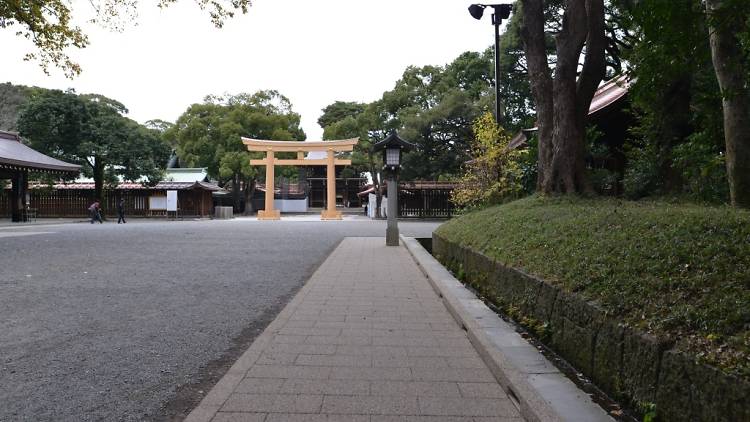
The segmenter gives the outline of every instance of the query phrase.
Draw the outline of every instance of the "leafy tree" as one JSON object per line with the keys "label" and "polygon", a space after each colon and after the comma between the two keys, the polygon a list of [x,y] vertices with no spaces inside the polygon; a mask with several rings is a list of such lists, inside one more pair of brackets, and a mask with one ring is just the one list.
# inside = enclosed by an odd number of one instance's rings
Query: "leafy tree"
{"label": "leafy tree", "polygon": [[32,96],[22,110],[18,120],[20,134],[29,139],[32,147],[57,158],[83,165],[83,173],[94,177],[95,185],[95,195],[101,198],[105,182],[116,185],[117,175],[134,182],[144,176],[147,183],[155,184],[162,178],[162,165],[169,157],[169,147],[161,141],[158,132],[151,130],[124,116],[126,109],[121,103],[99,95],[76,95],[73,91],[45,90]]}
{"label": "leafy tree", "polygon": [[724,134],[726,146],[726,161],[731,203],[736,206],[750,208],[750,28],[750,4],[744,0],[706,0],[705,4],[707,16],[713,64],[722,95]]}
{"label": "leafy tree", "polygon": [[2,100],[0,103],[0,130],[13,131],[17,131],[17,122],[19,111],[28,101],[35,89],[33,88],[21,85],[14,85],[10,83],[4,83],[0,85],[0,97]]}
{"label": "leafy tree", "polygon": [[160,133],[164,133],[174,125],[174,123],[166,121],[159,119],[153,119],[145,122],[144,125],[147,128],[155,130]]}
{"label": "leafy tree", "polygon": [[[193,104],[179,117],[175,124],[164,133],[164,137],[171,145],[175,145],[181,160],[190,166],[205,167],[209,175],[219,180],[221,185],[232,186],[235,211],[240,212],[241,192],[248,198],[254,189],[258,172],[249,167],[250,154],[240,138],[244,137],[278,140],[305,140],[305,135],[300,126],[300,116],[292,111],[292,106],[288,99],[276,91],[260,91],[253,94],[242,93],[237,95],[207,96],[203,104]],[[246,206],[246,212],[252,211]]]}
{"label": "leafy tree", "polygon": [[337,101],[332,104],[327,106],[323,109],[323,113],[317,122],[322,129],[347,117],[355,117],[364,111],[365,104],[354,102],[349,102]]}
{"label": "leafy tree", "polygon": [[510,136],[498,126],[491,113],[486,112],[474,121],[473,126],[474,137],[471,144],[473,159],[466,163],[464,176],[461,178],[459,186],[452,192],[452,199],[457,206],[465,208],[471,208],[496,203],[508,198],[516,197],[523,192],[523,174],[521,163],[523,152],[509,149]]}
{"label": "leafy tree", "polygon": [[[561,20],[549,20],[549,9],[543,0],[521,0],[523,19],[521,31],[537,117],[539,158],[538,163],[538,188],[546,193],[559,192],[575,193],[592,190],[585,173],[584,146],[586,118],[596,88],[605,75],[606,66],[605,53],[607,42],[605,34],[605,9],[603,0],[564,0],[559,8],[553,7],[553,14],[562,12]],[[548,63],[547,45],[550,35],[554,32],[555,50],[555,65],[553,76]],[[578,64],[583,51],[584,63]]]}
{"label": "leafy tree", "polygon": [[694,197],[724,201],[726,188],[725,171],[715,163],[724,159],[724,147],[721,123],[721,98],[713,71],[703,9],[698,1],[690,0],[684,2],[664,2],[642,3],[627,9],[624,22],[635,35],[631,49],[625,52],[634,82],[629,89],[633,112],[638,118],[633,131],[634,139],[627,152],[629,160],[623,184],[627,195],[637,197],[652,194],[687,194]]}
{"label": "leafy tree", "polygon": [[[89,40],[80,27],[73,25],[73,11],[70,2],[65,0],[12,0],[0,2],[0,28],[12,28],[16,30],[16,34],[32,41],[36,50],[25,55],[25,60],[38,60],[44,72],[48,74],[49,66],[53,65],[62,69],[69,78],[82,72],[80,66],[72,60],[65,51],[68,47],[83,48],[89,44]],[[131,0],[91,0],[89,3],[95,14],[94,22],[119,30],[136,17],[138,2]],[[226,19],[233,17],[236,10],[246,13],[250,5],[251,0],[194,0],[201,9],[208,9],[212,23],[217,27],[221,27]],[[158,0],[157,7],[164,8],[178,0]]]}
{"label": "leafy tree", "polygon": [[[439,66],[409,67],[392,90],[384,93],[381,101],[383,112],[384,130],[399,130],[404,138],[417,145],[418,149],[404,156],[404,169],[401,176],[405,179],[423,179],[434,180],[455,178],[460,172],[460,165],[470,157],[468,143],[471,136],[471,123],[481,112],[481,103],[489,104],[485,98],[488,89],[479,89],[487,78],[486,73],[489,68],[486,62],[464,55],[445,68]],[[461,86],[472,88],[464,90]]]}
{"label": "leafy tree", "polygon": [[[371,176],[376,197],[376,217],[380,219],[380,205],[382,199],[380,169],[382,165],[380,155],[373,150],[373,146],[381,140],[385,139],[387,132],[385,120],[386,116],[381,103],[377,101],[360,107],[349,109],[353,111],[350,115],[338,114],[339,120],[335,121],[324,127],[323,140],[359,138],[359,142],[354,148],[352,155],[352,166],[355,172],[362,174],[368,171]],[[323,121],[331,121],[329,112],[336,109],[330,106],[324,109]]]}

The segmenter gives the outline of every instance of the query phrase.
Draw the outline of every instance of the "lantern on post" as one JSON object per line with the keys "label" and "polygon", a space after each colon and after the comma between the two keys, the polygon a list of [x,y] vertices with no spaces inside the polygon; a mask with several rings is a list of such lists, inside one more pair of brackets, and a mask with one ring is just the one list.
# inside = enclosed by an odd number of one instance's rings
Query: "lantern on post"
{"label": "lantern on post", "polygon": [[383,150],[383,156],[384,168],[388,177],[387,184],[387,190],[388,194],[387,201],[387,218],[386,241],[387,246],[399,246],[399,235],[397,223],[398,213],[398,187],[397,180],[402,161],[402,153],[414,150],[416,146],[400,138],[396,132],[391,132],[385,139],[377,143],[372,147],[375,152]]}

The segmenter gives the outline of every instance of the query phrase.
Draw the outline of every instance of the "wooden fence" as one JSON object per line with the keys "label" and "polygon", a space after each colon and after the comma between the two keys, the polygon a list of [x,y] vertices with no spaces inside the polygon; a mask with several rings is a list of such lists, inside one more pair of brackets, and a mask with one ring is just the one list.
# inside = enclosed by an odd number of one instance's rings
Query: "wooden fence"
{"label": "wooden fence", "polygon": [[[58,190],[38,189],[29,189],[29,208],[35,211],[36,217],[62,217],[73,218],[78,217],[89,218],[88,208],[94,201],[95,192],[90,189],[62,189]],[[144,190],[116,190],[104,191],[100,203],[103,215],[112,217],[117,215],[117,204],[120,198],[124,199],[126,216],[165,216],[166,210],[149,210],[149,197],[166,193],[159,191],[143,189]],[[200,216],[209,215],[213,206],[210,192],[199,190],[178,190],[178,198],[181,215]],[[10,189],[0,190],[0,216],[10,216]]]}
{"label": "wooden fence", "polygon": [[[88,207],[94,202],[94,190],[79,190],[67,189],[61,190],[29,189],[29,208],[35,210],[37,217],[89,217]],[[105,191],[101,200],[102,213],[106,216],[116,216],[117,201],[122,197],[125,201],[125,207],[129,216],[142,216],[149,215],[148,204],[148,197],[154,193],[144,189],[143,191]],[[10,215],[10,190],[6,189],[0,196],[0,215]]]}
{"label": "wooden fence", "polygon": [[404,218],[448,218],[452,217],[454,210],[454,206],[450,198],[455,185],[451,183],[411,182],[401,182],[399,186],[398,199],[399,217]]}

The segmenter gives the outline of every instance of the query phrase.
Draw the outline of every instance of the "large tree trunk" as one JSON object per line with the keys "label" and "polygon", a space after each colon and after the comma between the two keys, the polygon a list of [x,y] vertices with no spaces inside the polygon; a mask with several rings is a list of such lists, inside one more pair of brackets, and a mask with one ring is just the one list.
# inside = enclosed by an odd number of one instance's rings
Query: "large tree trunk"
{"label": "large tree trunk", "polygon": [[104,165],[100,157],[94,157],[93,166],[92,164],[93,175],[95,190],[95,200],[103,201]]}
{"label": "large tree trunk", "polygon": [[[557,62],[553,81],[549,74],[544,29],[544,2],[540,0],[523,0],[524,17],[522,31],[532,89],[537,109],[537,124],[539,131],[539,171],[537,188],[546,193],[566,193],[587,192],[591,190],[586,175],[584,156],[585,125],[591,100],[604,75],[605,65],[604,51],[606,46],[603,0],[566,0],[561,31],[555,37]],[[580,75],[577,75],[579,59],[585,43],[586,47],[585,59]]]}
{"label": "large tree trunk", "polygon": [[532,94],[535,102],[537,118],[538,158],[537,190],[542,190],[543,184],[552,159],[552,141],[553,117],[552,80],[547,60],[547,53],[544,30],[544,9],[542,0],[523,0],[522,5],[523,21],[522,19],[521,33],[523,40]]}
{"label": "large tree trunk", "polygon": [[734,13],[726,7],[724,0],[705,0],[708,17],[712,58],[716,75],[722,94],[724,129],[726,148],[726,161],[731,203],[738,207],[750,208],[750,88],[745,82],[748,66],[736,36],[744,27],[746,16],[740,13]]}

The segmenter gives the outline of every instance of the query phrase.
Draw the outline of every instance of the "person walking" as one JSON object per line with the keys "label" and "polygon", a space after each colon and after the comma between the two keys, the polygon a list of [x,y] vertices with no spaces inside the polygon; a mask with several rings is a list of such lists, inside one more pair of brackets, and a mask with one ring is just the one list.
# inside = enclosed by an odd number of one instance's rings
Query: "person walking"
{"label": "person walking", "polygon": [[101,224],[103,224],[103,222],[100,211],[100,203],[98,199],[88,208],[88,209],[90,213],[91,220],[91,224],[94,224],[95,221],[97,221]]}
{"label": "person walking", "polygon": [[121,198],[118,202],[117,208],[118,216],[118,224],[122,223],[124,224],[126,223],[125,218],[124,203],[124,199]]}

